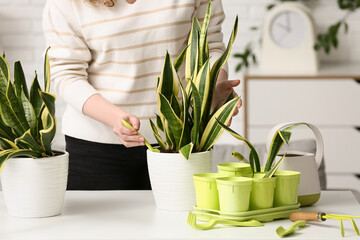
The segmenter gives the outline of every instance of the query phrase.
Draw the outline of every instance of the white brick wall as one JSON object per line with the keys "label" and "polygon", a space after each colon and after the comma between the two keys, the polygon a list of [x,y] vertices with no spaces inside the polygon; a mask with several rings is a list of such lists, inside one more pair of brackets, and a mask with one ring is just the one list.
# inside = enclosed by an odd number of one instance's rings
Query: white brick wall
{"label": "white brick wall", "polygon": [[[8,60],[12,65],[15,60],[21,60],[26,76],[30,82],[34,75],[34,71],[37,69],[40,81],[42,81],[43,65],[43,53],[46,47],[45,43],[41,30],[41,25],[42,9],[46,0],[0,0],[0,53],[5,51]],[[237,39],[233,49],[233,53],[242,49],[247,42],[258,39],[258,35],[249,30],[250,26],[260,25],[266,12],[265,6],[274,1],[270,0],[223,0],[224,9],[227,16],[223,28],[226,43],[230,34],[235,16],[239,15],[239,30]],[[360,10],[357,13],[352,15],[348,20],[350,28],[349,34],[340,36],[340,45],[338,50],[334,51],[329,55],[321,54],[321,59],[326,60],[360,61]],[[319,32],[324,30],[329,25],[346,14],[338,9],[336,0],[309,0],[308,5],[312,8]],[[241,115],[234,120],[233,126],[241,132]],[[64,104],[59,98],[57,112],[61,116]],[[230,69],[234,69],[236,62],[234,59],[230,59]],[[230,78],[241,78],[231,70]],[[56,141],[62,144],[61,137]],[[241,96],[241,86],[238,90]],[[226,141],[226,134],[222,141]]]}

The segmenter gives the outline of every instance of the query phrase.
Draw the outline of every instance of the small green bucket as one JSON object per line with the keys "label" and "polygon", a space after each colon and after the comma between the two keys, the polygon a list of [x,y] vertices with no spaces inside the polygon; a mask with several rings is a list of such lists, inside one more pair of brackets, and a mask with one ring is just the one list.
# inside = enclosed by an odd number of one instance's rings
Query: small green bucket
{"label": "small green bucket", "polygon": [[250,202],[250,209],[253,210],[272,208],[273,207],[274,199],[274,192],[276,185],[276,177],[268,178],[264,178],[262,177],[266,174],[262,173],[255,173],[252,180],[253,180],[251,195]]}
{"label": "small green bucket", "polygon": [[300,172],[292,171],[280,170],[275,173],[276,179],[276,184],[274,200],[274,205],[275,207],[282,206],[293,205],[297,203],[298,201],[298,186],[300,182]]}
{"label": "small green bucket", "polygon": [[252,171],[250,165],[250,164],[234,162],[230,162],[228,163],[222,163],[217,165],[218,169],[218,173],[226,174],[231,175],[246,177],[252,177]]}
{"label": "small green bucket", "polygon": [[223,177],[227,175],[225,175],[217,173],[203,173],[199,174],[194,174],[193,177],[196,194],[196,197],[197,207],[202,208],[208,209],[219,210],[219,199],[218,192],[216,184],[216,178],[219,177]]}
{"label": "small green bucket", "polygon": [[250,195],[252,188],[252,179],[244,177],[225,177],[216,179],[218,191],[219,191],[219,195],[220,209],[222,212],[226,212],[230,213],[235,212],[240,212],[249,211]]}

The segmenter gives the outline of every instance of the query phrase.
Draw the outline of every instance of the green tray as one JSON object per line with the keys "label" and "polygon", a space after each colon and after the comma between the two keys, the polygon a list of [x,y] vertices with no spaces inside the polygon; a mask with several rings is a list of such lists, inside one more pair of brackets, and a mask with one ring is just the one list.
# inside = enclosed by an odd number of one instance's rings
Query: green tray
{"label": "green tray", "polygon": [[300,204],[296,204],[294,205],[284,206],[280,207],[276,207],[265,209],[257,210],[242,212],[234,212],[230,213],[226,212],[222,212],[217,210],[213,210],[209,209],[199,208],[195,205],[194,208],[194,212],[197,216],[200,221],[208,221],[212,218],[225,219],[240,221],[253,220],[257,220],[261,222],[270,222],[276,219],[288,218],[291,213],[300,211]]}

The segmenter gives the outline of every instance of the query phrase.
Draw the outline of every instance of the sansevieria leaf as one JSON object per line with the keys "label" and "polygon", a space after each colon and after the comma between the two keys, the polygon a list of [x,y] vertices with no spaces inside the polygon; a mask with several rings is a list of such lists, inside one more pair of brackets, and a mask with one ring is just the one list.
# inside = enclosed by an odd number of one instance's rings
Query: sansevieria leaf
{"label": "sansevieria leaf", "polygon": [[30,102],[32,105],[36,115],[37,116],[39,115],[43,102],[40,95],[41,88],[38,81],[37,77],[37,73],[35,71],[35,76],[31,86],[30,89]]}
{"label": "sansevieria leaf", "polygon": [[45,154],[48,156],[52,156],[51,143],[55,135],[56,131],[56,121],[53,117],[49,112],[50,111],[46,111],[48,115],[44,116],[47,120],[48,121],[46,129],[40,130],[40,139],[42,146],[45,150]]}
{"label": "sansevieria leaf", "polygon": [[269,153],[268,157],[266,162],[265,171],[266,172],[270,170],[276,157],[284,143],[288,144],[290,140],[292,134],[290,131],[294,128],[301,125],[305,125],[310,126],[306,123],[298,123],[290,126],[281,130],[278,130],[274,135],[270,146]]}
{"label": "sansevieria leaf", "polygon": [[151,119],[149,119],[149,122],[154,135],[157,140],[157,142],[158,142],[161,149],[166,149],[166,144],[161,137],[159,132],[157,128],[154,123],[153,123]]}
{"label": "sansevieria leaf", "polygon": [[[0,105],[1,115],[0,113],[3,122],[9,127],[11,127],[14,131],[15,135],[20,136],[23,132],[27,130],[22,124],[16,113],[14,111],[9,102],[9,101],[6,96],[3,92],[0,92]],[[23,117],[25,118],[24,114]]]}
{"label": "sansevieria leaf", "polygon": [[6,138],[0,137],[0,145],[2,150],[11,149],[18,149],[18,148],[15,143]]}
{"label": "sansevieria leaf", "polygon": [[178,72],[184,62],[186,56],[187,50],[189,46],[189,45],[185,47],[182,52],[178,57],[174,63],[174,68],[176,72]]}
{"label": "sansevieria leaf", "polygon": [[[211,69],[209,87],[209,94],[208,99],[213,99],[213,96],[214,90],[218,76],[220,70],[229,58],[232,46],[237,34],[238,22],[238,17],[236,17],[235,23],[233,28],[232,33],[230,38],[226,49],[222,55],[214,64]],[[204,111],[203,118],[205,118],[204,121],[207,121],[207,117],[211,114],[210,113],[212,102],[210,101],[209,100],[206,104],[205,110]]]}
{"label": "sansevieria leaf", "polygon": [[29,100],[29,95],[25,77],[21,64],[19,61],[14,63],[14,82],[16,94],[17,95],[19,100],[21,99],[21,93],[22,91]]}
{"label": "sansevieria leaf", "polygon": [[210,20],[211,13],[212,1],[210,1],[208,5],[201,29],[199,43],[199,61],[198,68],[201,68],[205,62],[205,61],[209,60],[207,58],[206,52],[207,44],[206,38],[207,40],[207,32]]}
{"label": "sansevieria leaf", "polygon": [[188,160],[190,156],[194,145],[192,144],[194,143],[190,143],[186,145],[181,148],[179,152],[180,152],[180,153],[184,158]]}
{"label": "sansevieria leaf", "polygon": [[42,155],[34,151],[26,149],[10,149],[6,150],[0,151],[0,174],[4,166],[6,160],[12,157],[29,157],[38,158]]}
{"label": "sansevieria leaf", "polygon": [[10,71],[9,66],[4,56],[0,56],[0,92],[5,93],[7,88],[8,83],[10,80]]}
{"label": "sansevieria leaf", "polygon": [[48,53],[50,49],[50,48],[51,47],[47,48],[45,55],[44,64],[44,90],[45,92],[49,92],[50,90],[50,69],[49,58]]}
{"label": "sansevieria leaf", "polygon": [[214,115],[210,120],[206,126],[206,127],[202,136],[200,142],[199,150],[204,151],[208,151],[218,139],[224,130],[218,123],[219,122],[224,124],[227,125],[232,117],[233,114],[240,99],[241,98],[236,98],[221,107]]}
{"label": "sansevieria leaf", "polygon": [[40,153],[44,151],[37,141],[35,140],[31,134],[30,129],[29,130],[25,132],[22,136],[16,139],[15,138],[15,142],[18,146],[19,142],[22,146],[26,146],[27,148]]}
{"label": "sansevieria leaf", "polygon": [[24,110],[26,119],[31,129],[36,123],[36,115],[33,107],[28,98],[26,97],[24,92],[22,90],[20,98],[22,106]]}
{"label": "sansevieria leaf", "polygon": [[[252,161],[255,163],[253,164],[249,164],[256,167],[255,171],[257,172],[261,172],[260,164],[260,160],[256,150],[250,142],[239,134],[228,127],[219,121],[218,122],[222,128],[223,128],[234,137],[239,140],[244,142],[250,150],[250,154],[249,159],[250,163]],[[253,171],[254,173],[254,168]]]}
{"label": "sansevieria leaf", "polygon": [[167,120],[168,122],[168,126],[172,133],[175,141],[175,146],[179,146],[181,134],[182,132],[182,125],[183,125],[182,121],[176,114],[172,108],[169,102],[165,97],[164,95],[160,94],[159,93],[160,101],[160,109],[163,115]]}
{"label": "sansevieria leaf", "polygon": [[190,80],[194,77],[194,73],[197,72],[198,61],[199,47],[199,42],[200,24],[196,18],[193,18],[191,31],[190,34],[188,44],[191,46],[187,49],[186,58],[186,63],[185,76],[187,85]]}

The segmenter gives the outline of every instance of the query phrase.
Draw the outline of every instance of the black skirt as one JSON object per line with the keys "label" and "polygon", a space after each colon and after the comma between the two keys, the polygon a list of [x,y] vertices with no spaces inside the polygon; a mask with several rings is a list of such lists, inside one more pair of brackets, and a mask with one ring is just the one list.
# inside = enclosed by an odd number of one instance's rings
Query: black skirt
{"label": "black skirt", "polygon": [[151,190],[146,158],[146,146],[128,148],[120,144],[106,144],[82,140],[76,138],[65,136],[66,146],[66,151],[69,152],[69,172],[67,190]]}

